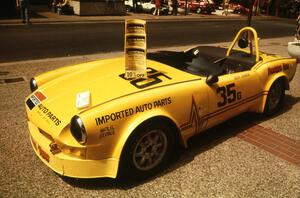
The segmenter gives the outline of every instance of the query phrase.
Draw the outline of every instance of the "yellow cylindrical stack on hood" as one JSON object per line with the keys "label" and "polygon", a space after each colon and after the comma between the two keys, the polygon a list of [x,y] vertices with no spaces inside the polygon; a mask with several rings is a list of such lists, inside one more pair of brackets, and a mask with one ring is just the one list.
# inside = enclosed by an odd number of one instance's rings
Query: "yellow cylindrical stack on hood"
{"label": "yellow cylindrical stack on hood", "polygon": [[129,19],[131,20],[126,20],[125,25],[125,41],[124,45],[125,59],[125,78],[146,78],[147,76],[147,70],[146,57],[147,53],[146,34],[146,21],[137,19]]}

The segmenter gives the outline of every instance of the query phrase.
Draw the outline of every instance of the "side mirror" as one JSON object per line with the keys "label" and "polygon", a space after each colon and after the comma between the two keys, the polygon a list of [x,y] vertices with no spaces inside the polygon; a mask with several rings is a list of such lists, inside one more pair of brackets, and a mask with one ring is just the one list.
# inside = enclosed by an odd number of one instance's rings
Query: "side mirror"
{"label": "side mirror", "polygon": [[243,49],[247,47],[248,47],[248,40],[245,38],[240,38],[238,42],[238,46]]}
{"label": "side mirror", "polygon": [[210,86],[217,82],[219,81],[217,80],[219,80],[217,75],[215,74],[210,74],[206,79],[206,83]]}

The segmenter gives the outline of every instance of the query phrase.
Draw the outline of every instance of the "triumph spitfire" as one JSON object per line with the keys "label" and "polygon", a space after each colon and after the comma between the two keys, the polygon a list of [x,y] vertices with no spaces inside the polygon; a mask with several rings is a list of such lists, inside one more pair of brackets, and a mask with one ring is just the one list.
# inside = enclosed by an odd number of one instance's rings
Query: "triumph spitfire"
{"label": "triumph spitfire", "polygon": [[144,178],[155,174],[168,164],[175,148],[181,146],[186,147],[189,138],[222,122],[244,112],[255,112],[269,114],[273,114],[278,111],[283,104],[285,93],[289,88],[289,83],[293,78],[296,71],[296,59],[287,58],[259,51],[257,32],[253,28],[245,27],[239,31],[229,48],[206,46],[200,46],[184,51],[177,52],[163,51],[147,54],[147,78],[140,78],[128,79],[124,77],[124,57],[96,61],[62,68],[39,75],[31,79],[30,86],[32,92],[25,101],[31,144],[37,156],[50,168],[61,175],[79,178],[88,178],[105,177],[116,178],[117,176],[134,179]]}

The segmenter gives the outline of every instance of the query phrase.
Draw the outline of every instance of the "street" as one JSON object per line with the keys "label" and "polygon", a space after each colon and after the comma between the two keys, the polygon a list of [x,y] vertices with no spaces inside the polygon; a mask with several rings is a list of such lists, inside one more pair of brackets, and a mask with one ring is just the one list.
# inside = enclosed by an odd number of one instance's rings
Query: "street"
{"label": "street", "polygon": [[[253,113],[243,114],[220,125],[190,139],[188,143],[188,149],[182,151],[166,170],[147,180],[140,182],[127,181],[124,183],[117,180],[105,178],[95,179],[77,179],[60,176],[47,167],[36,155],[30,143],[24,100],[30,94],[29,83],[30,78],[39,74],[69,65],[73,65],[101,59],[123,56],[124,22],[118,22],[108,23],[95,22],[91,23],[35,24],[31,26],[15,25],[6,26],[0,25],[0,127],[0,197],[133,197],[206,197],[280,197],[299,198],[300,192],[300,166],[299,162],[300,142],[300,85],[300,78],[299,63],[294,79],[290,83],[290,90],[286,92],[286,96],[283,108],[279,113],[271,117],[266,117]],[[218,45],[228,47],[236,32],[246,23],[242,20],[206,20],[202,21],[171,21],[149,22],[147,27],[149,51],[168,50],[184,50],[195,45],[203,44]],[[284,21],[268,20],[258,20],[253,23],[262,39],[259,42],[260,51],[287,57],[287,43],[293,40],[295,25]],[[265,143],[258,145],[248,140],[246,134],[259,129],[265,136],[269,135],[281,144],[286,142],[293,143],[296,147],[290,156],[282,155],[276,155],[267,148],[274,143],[269,139],[265,137]]]}
{"label": "street", "polygon": [[[97,53],[123,51],[124,21],[109,23],[105,22],[64,24],[40,24],[28,26],[22,26],[18,25],[10,26],[0,26],[0,62],[8,62],[22,60],[27,60],[57,57],[62,57],[78,55],[84,55]],[[153,21],[148,22],[147,27],[148,45],[148,49],[173,46],[194,45],[230,41],[233,39],[233,35],[242,27],[246,24],[246,20],[212,20],[184,21],[161,21],[157,22]],[[266,20],[257,20],[252,22],[261,38],[273,38],[293,35],[295,30],[295,25],[284,22],[286,21]]]}

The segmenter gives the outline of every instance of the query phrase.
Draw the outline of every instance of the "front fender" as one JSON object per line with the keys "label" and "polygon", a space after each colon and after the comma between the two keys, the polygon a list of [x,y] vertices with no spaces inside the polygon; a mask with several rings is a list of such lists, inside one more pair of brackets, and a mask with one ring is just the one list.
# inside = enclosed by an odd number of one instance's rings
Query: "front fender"
{"label": "front fender", "polygon": [[135,129],[143,123],[152,118],[159,117],[163,117],[168,119],[172,121],[178,129],[179,124],[176,121],[173,116],[172,116],[167,112],[162,109],[156,109],[156,110],[149,112],[147,112],[138,117],[132,121],[132,122],[125,125],[124,124],[121,130],[122,130],[122,134],[116,143],[115,148],[113,152],[113,156],[119,159],[120,159],[122,151],[126,143],[126,142]]}

